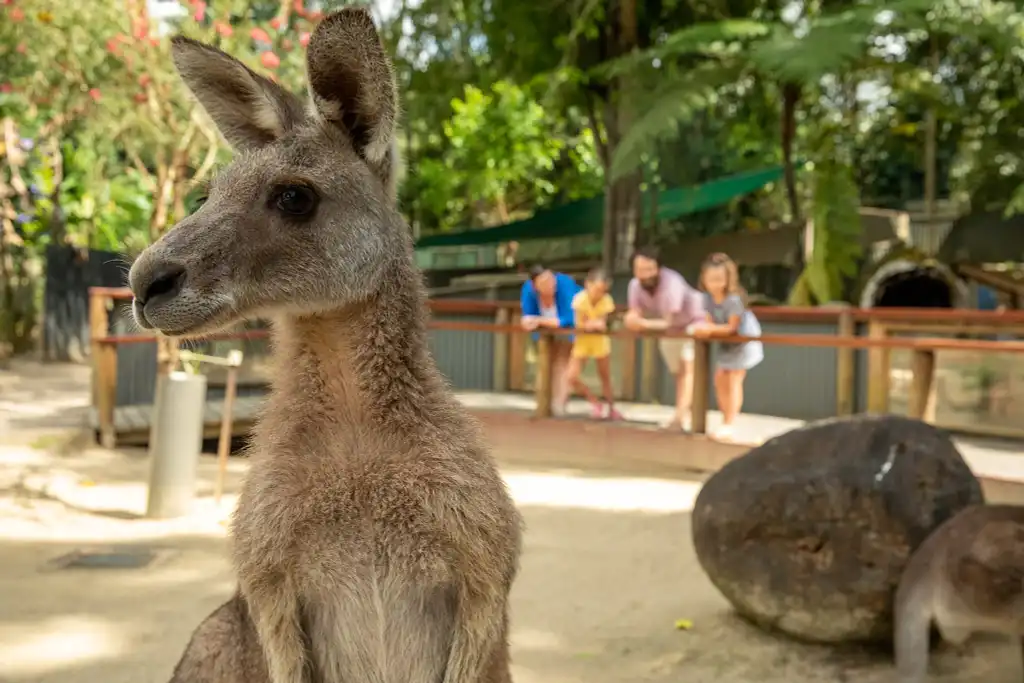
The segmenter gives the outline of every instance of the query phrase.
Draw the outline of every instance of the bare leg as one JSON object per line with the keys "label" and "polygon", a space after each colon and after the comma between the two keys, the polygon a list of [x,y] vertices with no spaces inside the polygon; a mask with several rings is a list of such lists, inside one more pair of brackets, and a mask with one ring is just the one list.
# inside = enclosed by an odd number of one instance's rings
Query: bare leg
{"label": "bare leg", "polygon": [[582,396],[592,404],[597,404],[598,400],[588,386],[580,380],[580,377],[585,359],[570,356],[566,365],[565,376],[564,381],[569,390],[566,395],[571,396],[571,392],[573,391]]}
{"label": "bare leg", "polygon": [[694,364],[692,360],[683,359],[680,362],[679,368],[680,370],[676,377],[676,386],[677,390],[676,403],[676,419],[684,426],[690,424],[692,412],[693,380],[693,366]]}
{"label": "bare leg", "polygon": [[569,385],[566,379],[566,369],[568,364],[571,348],[570,344],[560,340],[553,342],[552,351],[553,355],[552,366],[552,397],[556,411],[560,412],[565,409],[568,398]]}
{"label": "bare leg", "polygon": [[735,421],[743,409],[743,382],[746,378],[746,370],[729,370],[729,391],[732,395],[732,402],[730,406],[732,409],[732,420]]}
{"label": "bare leg", "polygon": [[730,397],[728,393],[729,389],[726,371],[720,368],[716,368],[713,378],[716,400],[718,408],[723,416],[723,424],[726,424],[726,417],[728,413]]}
{"label": "bare leg", "polygon": [[743,401],[743,384],[746,372],[745,370],[728,370],[726,373],[726,380],[728,387],[729,400],[728,405],[729,410],[723,419],[725,424],[732,425],[741,410]]}
{"label": "bare leg", "polygon": [[611,419],[620,419],[621,415],[614,409],[614,390],[611,378],[610,367],[610,355],[602,358],[595,359],[604,397],[608,405],[608,417]]}

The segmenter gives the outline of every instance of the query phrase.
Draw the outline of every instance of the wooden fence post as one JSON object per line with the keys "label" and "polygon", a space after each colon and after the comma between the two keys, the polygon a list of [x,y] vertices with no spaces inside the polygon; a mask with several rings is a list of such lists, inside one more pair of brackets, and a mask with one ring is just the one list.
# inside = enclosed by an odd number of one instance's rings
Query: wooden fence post
{"label": "wooden fence post", "polygon": [[117,344],[110,342],[101,342],[98,346],[96,361],[94,368],[97,380],[97,408],[100,445],[106,448],[113,448],[116,444],[115,410],[117,390]]}
{"label": "wooden fence post", "polygon": [[913,418],[923,420],[930,423],[935,421],[936,396],[935,378],[935,369],[936,359],[934,350],[913,350],[912,355],[912,378],[909,396],[909,416]]}
{"label": "wooden fence post", "polygon": [[710,345],[708,341],[703,339],[694,339],[693,387],[693,392],[691,410],[691,429],[694,434],[705,434],[707,430],[707,416],[710,399],[709,389],[710,379]]}
{"label": "wooden fence post", "polygon": [[89,297],[92,378],[92,402],[97,414],[99,441],[100,445],[106,448],[112,448],[116,445],[115,411],[117,388],[117,345],[101,340],[109,334],[109,319],[108,306],[110,299],[105,293],[90,290]]}
{"label": "wooden fence post", "polygon": [[92,372],[91,382],[92,394],[92,405],[98,408],[99,398],[99,367],[101,352],[101,344],[99,340],[107,335],[109,330],[109,315],[107,309],[107,297],[94,290],[90,289],[89,294],[90,349]]}
{"label": "wooden fence post", "polygon": [[[867,408],[869,413],[882,414],[887,413],[889,409],[889,396],[891,384],[891,365],[890,352],[889,348],[875,347],[869,350],[868,355],[869,359],[868,394]],[[869,339],[885,339],[889,334],[883,321],[873,320],[869,322]]]}
{"label": "wooden fence post", "polygon": [[536,409],[536,416],[542,418],[548,418],[552,416],[552,364],[553,360],[551,335],[541,330],[538,348],[535,387]]}
{"label": "wooden fence post", "polygon": [[[509,388],[509,375],[510,335],[503,333],[495,333],[494,338],[493,361],[493,391],[498,392],[507,392]],[[510,321],[510,312],[508,308],[503,307],[498,309],[495,315],[495,324],[502,326],[508,325]]]}
{"label": "wooden fence post", "polygon": [[657,364],[658,340],[651,336],[642,336],[640,342],[642,351],[640,384],[639,391],[639,401],[649,403],[654,402],[657,396]]}
{"label": "wooden fence post", "polygon": [[[855,375],[855,348],[837,348],[836,367],[836,415],[845,416],[853,414],[854,410]],[[851,338],[855,336],[855,323],[852,310],[844,310],[839,313],[837,328],[837,335],[842,338]]]}

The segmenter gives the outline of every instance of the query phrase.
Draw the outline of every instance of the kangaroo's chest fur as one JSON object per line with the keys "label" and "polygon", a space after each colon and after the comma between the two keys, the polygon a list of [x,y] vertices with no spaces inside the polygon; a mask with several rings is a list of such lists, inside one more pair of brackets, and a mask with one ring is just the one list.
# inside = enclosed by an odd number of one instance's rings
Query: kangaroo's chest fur
{"label": "kangaroo's chest fur", "polygon": [[[446,466],[439,469],[435,455],[403,449],[389,453],[378,438],[348,439],[330,452],[282,457],[269,453],[256,455],[238,504],[234,526],[234,558],[243,595],[257,609],[292,609],[304,632],[314,681],[359,681],[388,683],[441,680],[452,639],[461,595],[511,582],[518,553],[518,529],[508,528],[519,520],[493,464],[473,453],[445,454]],[[280,599],[282,595],[294,596],[294,601]]]}

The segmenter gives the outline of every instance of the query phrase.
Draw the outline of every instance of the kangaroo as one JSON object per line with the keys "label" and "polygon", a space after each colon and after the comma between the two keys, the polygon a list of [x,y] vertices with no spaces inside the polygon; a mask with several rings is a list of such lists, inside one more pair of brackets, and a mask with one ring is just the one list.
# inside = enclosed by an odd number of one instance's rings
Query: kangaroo
{"label": "kangaroo", "polygon": [[397,100],[392,68],[368,11],[347,8],[326,17],[313,31],[308,47],[309,105],[214,47],[178,36],[172,40],[172,59],[182,79],[237,153],[232,163],[213,180],[206,202],[140,255],[129,274],[134,316],[141,327],[172,336],[199,336],[252,316],[272,319],[275,361],[270,394],[251,441],[251,466],[232,519],[233,557],[239,592],[198,627],[174,673],[173,681],[186,683],[509,683],[508,596],[518,568],[522,522],[475,422],[454,399],[427,348],[425,289],[413,262],[410,232],[397,210],[394,195]]}
{"label": "kangaroo", "polygon": [[1024,507],[1001,505],[979,505],[966,508],[939,526],[912,556],[902,576],[896,592],[894,645],[898,683],[921,683],[926,679],[931,624],[935,622],[943,639],[957,646],[964,644],[972,633],[985,632],[1024,636]]}

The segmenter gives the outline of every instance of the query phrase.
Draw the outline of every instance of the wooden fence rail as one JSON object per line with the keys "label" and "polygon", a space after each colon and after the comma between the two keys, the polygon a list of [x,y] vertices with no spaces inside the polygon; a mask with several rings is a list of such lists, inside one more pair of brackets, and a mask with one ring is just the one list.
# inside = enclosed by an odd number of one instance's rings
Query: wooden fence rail
{"label": "wooden fence rail", "polygon": [[[935,355],[938,350],[983,353],[1024,353],[1024,342],[932,337],[896,337],[893,332],[964,334],[994,333],[1004,331],[1024,332],[1024,312],[953,311],[941,309],[884,309],[759,307],[754,309],[761,321],[802,322],[828,322],[836,324],[837,334],[766,334],[758,339],[767,346],[792,346],[836,349],[836,414],[847,415],[854,411],[854,352],[868,350],[868,381],[867,410],[880,414],[888,411],[890,390],[890,352],[904,349],[911,352],[910,416],[935,421]],[[110,301],[132,298],[127,289],[90,289],[94,373],[93,388],[101,434],[112,432],[117,382],[117,347],[122,344],[153,343],[158,337],[147,334],[129,335],[109,334],[108,310]],[[429,328],[435,330],[467,331],[496,335],[495,366],[502,362],[506,372],[494,374],[508,379],[514,349],[522,349],[522,336],[532,334],[513,322],[518,310],[518,301],[430,300],[434,314],[494,315],[494,322],[483,322],[431,319]],[[692,425],[696,433],[705,432],[710,401],[711,343],[750,341],[744,337],[735,337],[695,340],[694,386]],[[534,331],[539,334],[536,381],[534,387],[538,417],[550,417],[553,384],[551,342],[555,337],[575,333],[568,329]],[[608,333],[611,338],[627,340],[631,355],[637,345],[645,345],[644,358],[653,360],[643,373],[654,373],[654,343],[660,337],[689,338],[685,333],[614,330]],[[204,340],[248,340],[268,338],[269,330],[261,329],[205,335]],[[857,323],[866,324],[867,336],[856,336]]]}

